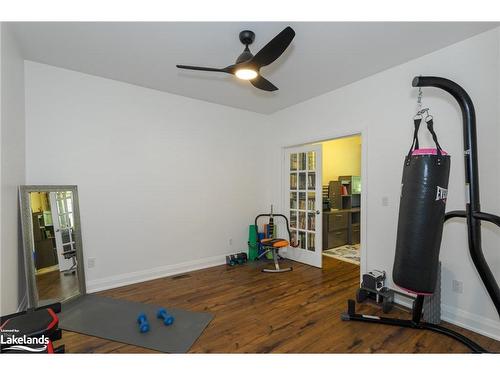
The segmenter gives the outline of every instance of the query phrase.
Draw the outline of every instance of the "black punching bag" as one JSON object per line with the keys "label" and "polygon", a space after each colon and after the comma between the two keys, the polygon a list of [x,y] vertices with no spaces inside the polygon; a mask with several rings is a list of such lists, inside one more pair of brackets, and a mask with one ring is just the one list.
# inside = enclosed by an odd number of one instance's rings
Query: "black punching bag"
{"label": "black punching bag", "polygon": [[450,157],[441,149],[434,131],[432,116],[426,118],[427,127],[431,134],[436,145],[436,149],[419,149],[418,140],[418,134],[421,118],[415,119],[415,129],[413,142],[404,164],[402,181],[395,258],[393,269],[393,280],[396,285],[408,291],[418,294],[433,294],[436,285],[439,260],[439,254],[443,228],[450,167]]}

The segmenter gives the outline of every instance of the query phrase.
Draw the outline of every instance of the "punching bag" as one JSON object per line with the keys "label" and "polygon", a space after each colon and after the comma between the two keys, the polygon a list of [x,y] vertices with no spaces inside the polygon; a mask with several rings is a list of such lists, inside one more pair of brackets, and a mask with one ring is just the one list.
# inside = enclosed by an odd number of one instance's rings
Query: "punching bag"
{"label": "punching bag", "polygon": [[418,132],[422,117],[414,119],[415,130],[412,145],[404,163],[402,179],[395,257],[393,269],[393,280],[396,285],[410,292],[418,294],[433,294],[437,280],[439,261],[439,254],[443,228],[450,167],[450,157],[440,146],[433,128],[433,121],[431,116],[426,117],[427,127],[433,138],[436,149],[419,149],[418,138]]}

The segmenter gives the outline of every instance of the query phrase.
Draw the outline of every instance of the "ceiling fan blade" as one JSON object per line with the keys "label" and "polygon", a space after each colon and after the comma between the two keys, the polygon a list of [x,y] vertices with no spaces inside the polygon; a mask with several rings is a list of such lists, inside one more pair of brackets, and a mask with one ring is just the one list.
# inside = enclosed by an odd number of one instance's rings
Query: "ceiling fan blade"
{"label": "ceiling fan blade", "polygon": [[250,81],[253,86],[262,90],[269,91],[275,91],[279,89],[266,79],[259,75],[254,79],[250,80]]}
{"label": "ceiling fan blade", "polygon": [[255,55],[251,61],[257,65],[255,66],[260,67],[268,65],[275,61],[286,49],[289,45],[293,39],[295,35],[295,31],[289,26],[288,26],[276,36],[267,44]]}
{"label": "ceiling fan blade", "polygon": [[231,74],[234,74],[236,70],[236,68],[238,64],[232,64],[234,65],[230,65],[224,68],[223,67],[224,72]]}
{"label": "ceiling fan blade", "polygon": [[191,70],[205,71],[222,72],[228,73],[228,72],[225,67],[224,69],[205,67],[194,66],[180,65],[176,65],[177,68]]}

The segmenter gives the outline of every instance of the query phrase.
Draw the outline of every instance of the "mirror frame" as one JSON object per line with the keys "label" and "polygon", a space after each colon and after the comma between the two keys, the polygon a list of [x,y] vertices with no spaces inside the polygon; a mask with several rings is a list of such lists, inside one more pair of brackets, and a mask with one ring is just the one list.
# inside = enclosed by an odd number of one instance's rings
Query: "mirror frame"
{"label": "mirror frame", "polygon": [[21,224],[24,252],[24,257],[25,275],[27,287],[28,307],[33,308],[39,307],[39,298],[36,283],[36,273],[32,250],[34,248],[33,237],[33,227],[30,197],[30,193],[35,192],[49,192],[71,191],[73,198],[74,225],[77,265],[78,282],[80,293],[70,297],[61,299],[61,303],[67,302],[86,294],[86,289],[84,265],[79,203],[77,185],[21,185],[19,188],[19,196],[21,215]]}

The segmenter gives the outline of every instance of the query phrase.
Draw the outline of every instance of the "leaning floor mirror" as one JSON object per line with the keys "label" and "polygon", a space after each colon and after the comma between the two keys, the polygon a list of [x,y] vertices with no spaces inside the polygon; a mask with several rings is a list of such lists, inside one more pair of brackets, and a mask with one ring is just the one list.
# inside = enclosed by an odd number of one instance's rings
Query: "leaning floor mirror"
{"label": "leaning floor mirror", "polygon": [[66,302],[86,293],[83,259],[83,252],[77,187],[73,185],[24,185],[19,188],[24,252],[24,256],[28,293],[28,306],[33,308],[57,302]]}

